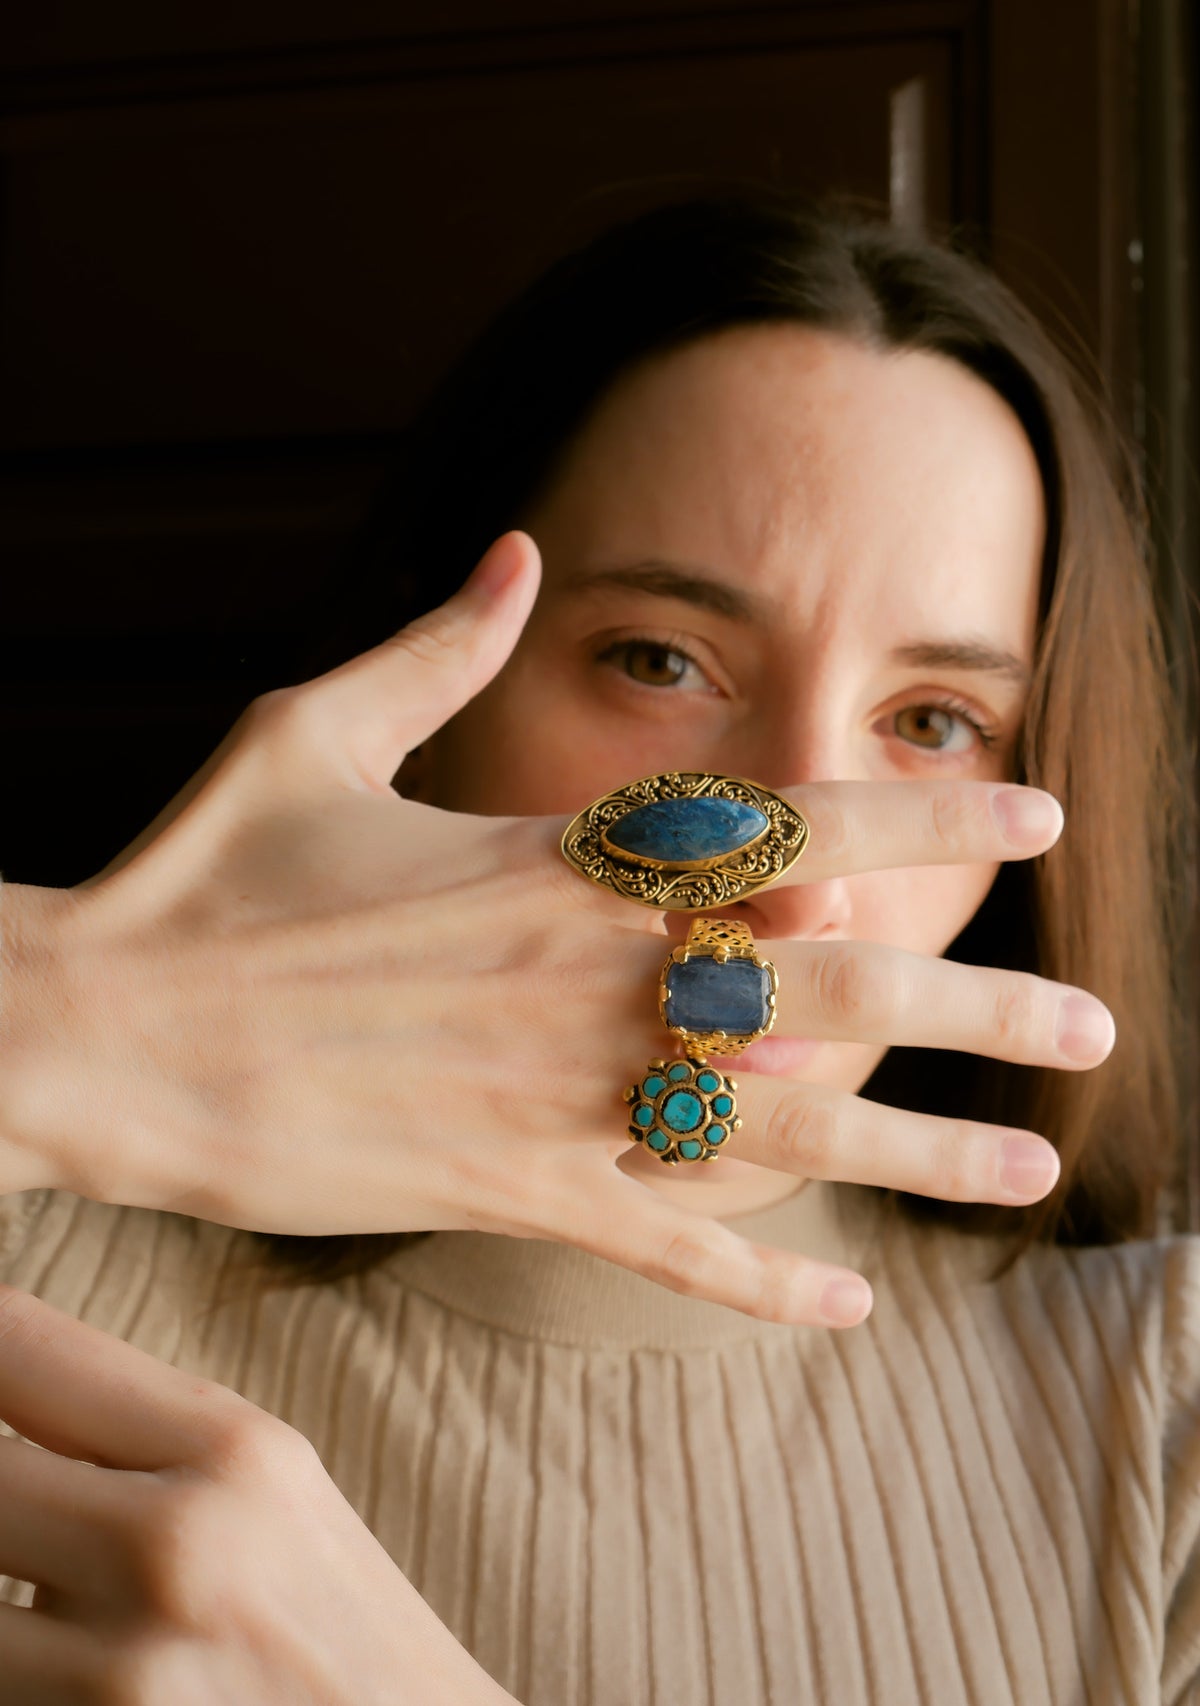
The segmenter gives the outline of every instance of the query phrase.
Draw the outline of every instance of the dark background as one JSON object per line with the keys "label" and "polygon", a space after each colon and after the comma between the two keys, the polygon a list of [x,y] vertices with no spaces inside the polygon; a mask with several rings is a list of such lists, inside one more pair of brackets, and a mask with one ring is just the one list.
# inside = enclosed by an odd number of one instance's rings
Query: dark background
{"label": "dark background", "polygon": [[347,546],[396,437],[434,378],[491,311],[565,247],[632,211],[734,179],[846,189],[877,199],[906,224],[957,227],[1063,340],[1093,362],[1144,462],[1154,503],[1163,606],[1178,655],[1187,645],[1186,579],[1196,584],[1195,34],[1191,0],[859,0],[721,5],[687,0],[442,0],[441,4],[240,0],[239,6],[43,0],[8,18],[0,77],[0,603],[2,622],[0,856],[8,879],[67,885],[90,874],[139,831],[260,689],[287,681],[336,603]]}

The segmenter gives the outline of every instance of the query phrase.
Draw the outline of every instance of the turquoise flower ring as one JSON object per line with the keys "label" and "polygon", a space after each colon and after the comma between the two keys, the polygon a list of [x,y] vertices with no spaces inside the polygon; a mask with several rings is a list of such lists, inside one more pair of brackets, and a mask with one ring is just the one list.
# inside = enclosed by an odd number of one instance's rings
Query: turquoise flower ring
{"label": "turquoise flower ring", "polygon": [[761,785],[741,778],[709,773],[671,772],[640,779],[600,797],[572,820],[561,838],[562,855],[582,876],[629,899],[655,909],[697,912],[727,905],[776,881],[801,856],[810,835],[806,821],[786,799]]}
{"label": "turquoise flower ring", "polygon": [[741,1123],[735,1108],[736,1082],[701,1060],[665,1061],[651,1060],[641,1081],[625,1089],[624,1098],[629,1108],[629,1136],[667,1164],[715,1160]]}

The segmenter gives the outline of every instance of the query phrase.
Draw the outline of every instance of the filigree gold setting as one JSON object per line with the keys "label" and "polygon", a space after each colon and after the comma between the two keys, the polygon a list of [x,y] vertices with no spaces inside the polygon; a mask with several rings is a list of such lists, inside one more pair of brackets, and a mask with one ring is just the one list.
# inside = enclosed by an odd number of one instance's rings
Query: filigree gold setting
{"label": "filigree gold setting", "polygon": [[[670,772],[639,779],[601,797],[572,819],[562,836],[561,847],[565,859],[586,878],[635,902],[659,910],[698,912],[732,903],[778,879],[801,855],[809,839],[809,827],[802,815],[781,796],[747,779],[711,773]],[[654,801],[702,796],[735,800],[758,809],[768,818],[768,829],[751,844],[712,859],[678,864],[621,856],[605,843],[605,832],[631,812]]]}
{"label": "filigree gold setting", "polygon": [[[698,918],[691,925],[686,943],[676,947],[664,963],[660,972],[658,990],[659,1012],[663,1025],[683,1043],[688,1058],[703,1057],[712,1054],[727,1058],[736,1058],[753,1042],[767,1035],[775,1024],[779,976],[774,964],[759,953],[748,926],[739,921],[715,920]],[[670,1025],[667,1020],[668,976],[673,965],[686,962],[693,957],[709,957],[722,964],[734,959],[748,960],[767,972],[770,985],[768,1000],[769,1012],[766,1025],[752,1032],[733,1035],[722,1030],[703,1032],[690,1031],[686,1027]]]}

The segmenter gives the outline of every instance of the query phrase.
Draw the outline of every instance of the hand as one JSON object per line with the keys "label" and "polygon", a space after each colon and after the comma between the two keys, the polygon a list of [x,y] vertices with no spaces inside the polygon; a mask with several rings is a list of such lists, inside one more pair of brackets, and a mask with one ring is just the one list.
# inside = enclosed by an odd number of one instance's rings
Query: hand
{"label": "hand", "polygon": [[[450,814],[399,797],[389,785],[403,757],[485,685],[513,647],[536,593],[537,551],[524,534],[509,534],[494,545],[462,593],[385,644],[315,681],[257,700],[194,782],[112,867],[76,891],[5,890],[9,953],[8,1039],[0,1043],[0,1189],[50,1183],[96,1199],[188,1213],[229,1225],[302,1234],[466,1228],[572,1242],[672,1287],[769,1319],[822,1322],[821,1290],[847,1271],[747,1241],[716,1220],[670,1201],[613,1164],[629,1148],[619,1087],[667,1042],[646,1000],[667,948],[662,917],[583,881],[557,851],[564,821]],[[949,1048],[1071,1070],[1098,1063],[1112,1042],[1071,1058],[1054,1041],[1066,996],[1108,1018],[1092,997],[1022,974],[965,966],[870,943],[774,941],[764,945],[781,973],[776,1034]],[[1036,1135],[886,1108],[819,1086],[749,1074],[741,1077],[738,1157],[795,1175],[877,1184],[958,1201],[1031,1202],[1053,1187],[1058,1158]],[[817,783],[787,791],[812,825],[811,845],[783,881],[808,881],[887,867],[1028,858],[1056,840],[1061,813],[1024,832],[1005,826],[997,800],[1049,798],[987,782]],[[1047,1162],[1045,1179],[1013,1195],[1001,1181],[1003,1145],[1015,1137]]]}
{"label": "hand", "polygon": [[0,1573],[37,1585],[32,1608],[0,1605],[0,1668],[5,1706],[163,1706],[213,1706],[214,1701],[267,1706],[516,1706],[439,1621],[345,1501],[303,1436],[221,1385],[190,1376],[17,1290],[0,1286],[0,1417],[39,1446],[0,1436]]}

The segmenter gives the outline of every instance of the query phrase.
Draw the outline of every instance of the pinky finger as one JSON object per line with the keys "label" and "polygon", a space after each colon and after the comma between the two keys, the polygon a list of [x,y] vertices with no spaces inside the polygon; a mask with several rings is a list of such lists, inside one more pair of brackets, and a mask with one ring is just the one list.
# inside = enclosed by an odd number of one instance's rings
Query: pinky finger
{"label": "pinky finger", "polygon": [[873,1296],[868,1282],[853,1271],[745,1239],[716,1220],[675,1206],[639,1182],[621,1177],[616,1184],[592,1196],[587,1220],[573,1231],[572,1242],[678,1293],[718,1303],[763,1320],[799,1325],[846,1327],[860,1324],[872,1310]]}

